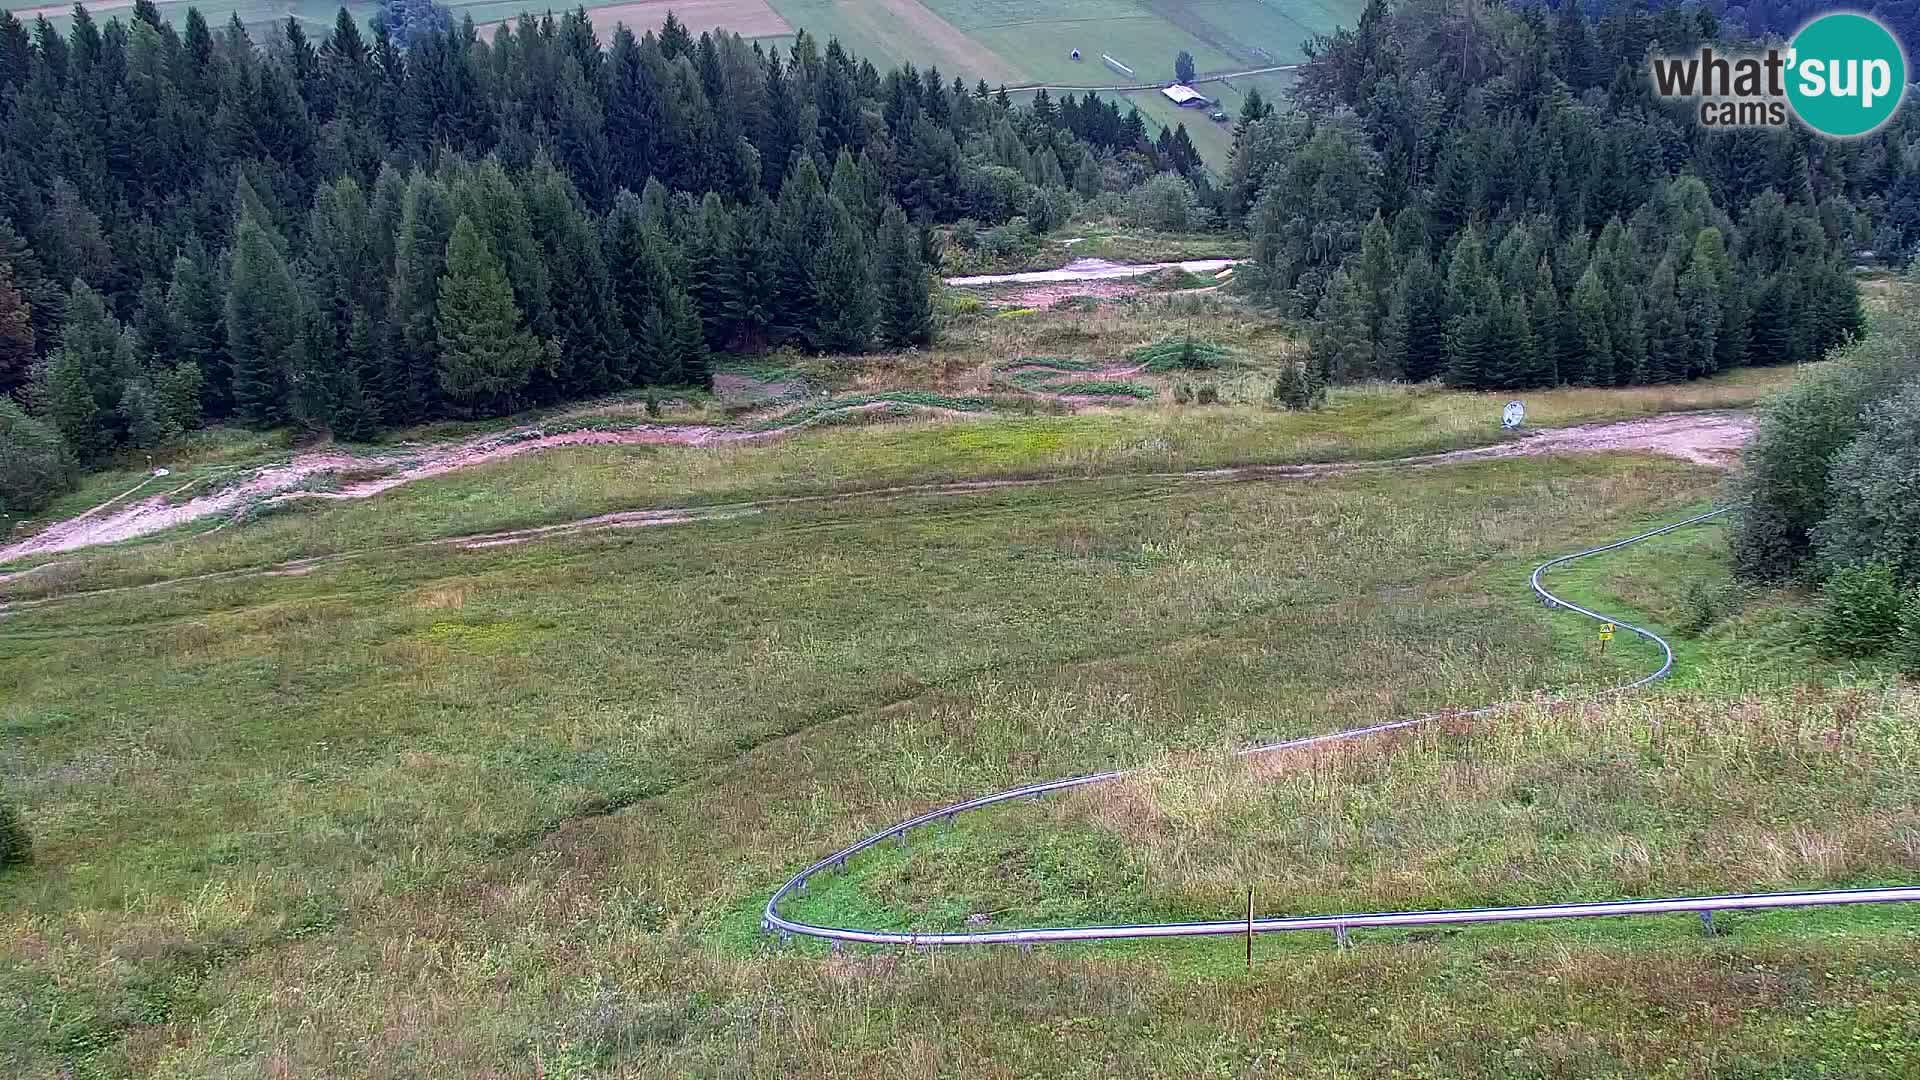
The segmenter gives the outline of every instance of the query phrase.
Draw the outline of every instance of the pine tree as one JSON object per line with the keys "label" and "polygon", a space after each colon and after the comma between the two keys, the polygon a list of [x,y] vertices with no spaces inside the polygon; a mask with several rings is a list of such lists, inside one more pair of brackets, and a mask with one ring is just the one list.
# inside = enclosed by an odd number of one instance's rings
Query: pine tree
{"label": "pine tree", "polygon": [[1078,162],[1075,166],[1072,180],[1074,192],[1083,200],[1089,201],[1099,196],[1104,189],[1104,178],[1101,165],[1089,149],[1082,146]]}
{"label": "pine tree", "polygon": [[454,406],[472,415],[499,415],[512,411],[542,354],[539,344],[525,329],[523,316],[516,304],[504,265],[467,214],[457,217],[447,248],[446,269],[439,282],[436,324],[439,345],[438,368],[440,389]]}
{"label": "pine tree", "polygon": [[364,309],[356,308],[351,312],[340,378],[337,384],[330,429],[341,438],[364,439],[376,434],[381,425],[381,409],[369,389],[380,379],[381,359],[373,322]]}
{"label": "pine tree", "polygon": [[144,378],[134,378],[126,382],[115,411],[126,446],[145,449],[155,447],[171,434],[167,425],[159,398]]}
{"label": "pine tree", "polygon": [[859,169],[851,153],[843,148],[837,156],[828,189],[832,197],[839,200],[861,223],[871,223],[879,209],[870,203],[870,197]]}
{"label": "pine tree", "polygon": [[739,222],[735,259],[734,290],[727,309],[732,325],[738,329],[742,342],[751,347],[763,346],[773,336],[779,315],[777,299],[780,285],[771,205],[763,200]]}
{"label": "pine tree", "polygon": [[1237,149],[1251,125],[1273,114],[1273,106],[1265,101],[1257,87],[1252,87],[1248,91],[1233,129],[1234,142]]}
{"label": "pine tree", "polygon": [[931,343],[933,332],[931,297],[927,271],[920,257],[920,245],[902,210],[896,205],[890,205],[884,214],[878,239],[880,304],[879,337],[883,343],[896,348],[923,347]]}
{"label": "pine tree", "polygon": [[1492,357],[1487,367],[1487,389],[1510,389],[1530,385],[1539,366],[1538,347],[1524,293],[1500,298],[1491,320]]}

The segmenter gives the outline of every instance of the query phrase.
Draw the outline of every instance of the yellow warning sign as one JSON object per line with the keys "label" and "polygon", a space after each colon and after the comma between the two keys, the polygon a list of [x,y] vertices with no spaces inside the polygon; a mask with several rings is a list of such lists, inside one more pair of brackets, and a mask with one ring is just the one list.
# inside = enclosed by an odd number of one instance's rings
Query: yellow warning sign
{"label": "yellow warning sign", "polygon": [[1602,640],[1610,640],[1614,635],[1615,625],[1609,622],[1603,624],[1598,634]]}

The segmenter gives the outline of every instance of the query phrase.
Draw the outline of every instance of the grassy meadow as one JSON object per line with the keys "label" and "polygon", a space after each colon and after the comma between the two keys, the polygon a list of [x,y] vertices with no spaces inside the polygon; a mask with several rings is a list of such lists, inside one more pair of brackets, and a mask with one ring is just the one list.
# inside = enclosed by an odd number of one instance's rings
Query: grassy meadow
{"label": "grassy meadow", "polygon": [[[0,876],[0,1062],[18,1076],[559,1076],[931,1074],[1709,1075],[1705,1061],[1756,1075],[1823,1062],[1832,1075],[1893,1075],[1912,1052],[1920,939],[1899,911],[1747,917],[1710,942],[1681,920],[1376,938],[1342,954],[1318,940],[1262,941],[1250,975],[1234,942],[925,956],[774,949],[757,934],[757,906],[802,862],[914,811],[984,790],[1114,765],[1152,765],[1138,784],[980,819],[815,890],[803,911],[905,926],[987,917],[1216,916],[1255,881],[1267,911],[1644,891],[1684,880],[1739,886],[1875,881],[1913,867],[1911,699],[1873,671],[1827,672],[1852,688],[1757,697],[1808,662],[1780,628],[1797,602],[1779,597],[1701,633],[1693,658],[1715,668],[1768,625],[1770,661],[1607,710],[1559,711],[1236,776],[1213,755],[1232,746],[1552,688],[1605,685],[1648,664],[1631,643],[1600,657],[1582,631],[1529,601],[1523,573],[1541,557],[1692,512],[1718,491],[1718,473],[1666,460],[1599,456],[1491,461],[1412,473],[1199,486],[1126,475],[952,497],[856,497],[767,508],[747,517],[482,550],[415,550],[283,576],[191,582],[128,597],[69,598],[0,622],[0,781],[36,836],[36,863]],[[450,521],[408,505],[504,504],[542,488],[584,493],[626,470],[559,452],[396,490],[386,498],[230,531],[242,545],[308,532],[358,546]],[[829,433],[729,456],[707,485],[793,482],[796,452],[823,469],[858,445]],[[857,434],[912,441],[1034,431],[1038,418]],[[1726,575],[1701,536],[1677,533],[1662,566]],[[1632,593],[1657,615],[1672,608],[1678,581]],[[1617,585],[1597,562],[1573,594],[1595,599]],[[627,452],[642,474],[693,453]],[[696,493],[698,472],[642,482]]]}
{"label": "grassy meadow", "polygon": [[[828,421],[774,441],[714,445],[694,450],[667,446],[575,446],[484,464],[358,502],[303,501],[249,509],[243,528],[220,528],[226,518],[208,518],[150,537],[84,554],[33,557],[5,569],[60,564],[0,582],[0,603],[196,574],[264,567],[290,560],[376,551],[454,537],[562,523],[616,511],[702,507],[916,485],[1030,479],[1119,477],[1243,465],[1373,461],[1494,444],[1508,437],[1496,422],[1506,396],[1393,385],[1335,387],[1327,408],[1306,414],[1275,409],[1269,401],[1276,365],[1298,349],[1289,329],[1221,295],[1150,294],[1131,300],[1060,306],[1010,317],[1004,296],[949,289],[942,341],[931,351],[876,355],[856,364],[783,353],[729,371],[733,375],[839,404],[875,399],[982,403],[971,414],[858,427]],[[156,464],[171,471],[133,494],[187,499],[230,482],[238,469],[288,460],[296,450],[276,435],[223,430],[97,474],[32,520],[13,523],[15,539],[132,491]],[[1679,411],[1747,407],[1794,377],[1794,368],[1748,369],[1691,384],[1624,389],[1567,389],[1524,394],[1531,427],[1554,427]],[[1177,339],[1195,326],[1228,351],[1223,368],[1199,373],[1147,371],[1128,377],[1112,406],[1088,408],[1034,394],[1006,377],[1005,366],[1022,357],[1048,357],[1084,368],[1123,363],[1146,345]],[[513,425],[619,428],[649,421],[639,401],[628,399],[484,423],[450,423],[396,433],[382,445],[340,447],[353,456],[500,433]],[[725,425],[750,432],[780,421],[735,414],[730,403],[695,393],[674,405],[659,422]],[[1221,403],[1189,406],[1174,400],[1176,382],[1213,383]]]}

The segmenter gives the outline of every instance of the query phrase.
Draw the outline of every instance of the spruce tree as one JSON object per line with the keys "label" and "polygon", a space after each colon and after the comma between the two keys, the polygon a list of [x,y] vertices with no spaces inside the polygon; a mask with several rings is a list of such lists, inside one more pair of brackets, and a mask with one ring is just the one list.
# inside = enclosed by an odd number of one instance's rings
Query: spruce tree
{"label": "spruce tree", "polygon": [[1534,285],[1527,302],[1535,350],[1534,363],[1522,385],[1539,387],[1553,387],[1560,384],[1570,342],[1569,322],[1562,308],[1549,259],[1543,255],[1537,263]]}
{"label": "spruce tree", "polygon": [[446,250],[454,220],[445,185],[418,170],[409,177],[402,203],[400,230],[395,240],[393,274],[388,287],[387,330],[378,384],[371,388],[385,424],[394,425],[418,422],[431,414],[439,400],[436,355],[439,347],[437,325],[437,292],[445,264]]}
{"label": "spruce tree", "polygon": [[217,418],[227,416],[232,409],[231,377],[224,320],[224,299],[211,274],[194,258],[182,253],[174,260],[167,298],[170,319],[176,334],[178,354],[181,361],[194,363],[199,373],[200,414]]}
{"label": "spruce tree", "polygon": [[714,352],[728,348],[739,335],[737,313],[740,306],[739,230],[734,215],[715,193],[708,193],[702,201],[689,254],[689,293],[699,312],[708,349]]}
{"label": "spruce tree", "polygon": [[440,389],[455,407],[470,415],[500,415],[513,410],[541,355],[540,345],[526,329],[504,266],[468,215],[457,217],[447,248],[446,269],[439,282],[436,323],[439,351],[437,362]]}
{"label": "spruce tree", "polygon": [[1394,327],[1387,335],[1399,348],[1390,359],[1402,378],[1414,383],[1424,382],[1441,375],[1446,365],[1445,321],[1446,317],[1444,285],[1426,250],[1419,247],[1408,260],[1397,282],[1390,315]]}
{"label": "spruce tree", "polygon": [[889,205],[883,217],[878,239],[880,304],[879,335],[882,342],[894,348],[923,347],[931,343],[933,332],[932,304],[927,270],[921,260],[919,242],[903,211],[896,205]]}
{"label": "spruce tree", "polygon": [[1720,329],[1723,317],[1723,283],[1731,278],[1718,228],[1710,227],[1697,233],[1687,270],[1680,278],[1677,298],[1683,323],[1685,342],[1685,378],[1696,378],[1712,374],[1717,370]]}
{"label": "spruce tree", "polygon": [[1611,328],[1612,301],[1596,267],[1590,264],[1576,285],[1571,296],[1571,319],[1578,331],[1578,351],[1569,362],[1563,361],[1561,376],[1564,381],[1581,385],[1605,385],[1611,382],[1615,359]]}
{"label": "spruce tree", "polygon": [[541,248],[550,286],[553,340],[558,351],[558,370],[538,372],[528,395],[538,403],[608,391],[614,386],[613,373],[629,349],[614,306],[612,288],[599,240],[576,191],[563,173],[542,161],[528,179],[526,199],[531,231]]}
{"label": "spruce tree", "polygon": [[831,234],[824,248],[820,251],[813,276],[816,283],[815,312],[810,339],[818,348],[831,352],[858,353],[868,350],[876,327],[878,308],[865,233],[849,212],[834,199]]}
{"label": "spruce tree", "polygon": [[1648,285],[1645,312],[1647,346],[1645,370],[1647,381],[1659,383],[1681,381],[1688,376],[1692,348],[1679,298],[1673,262],[1670,257],[1661,259]]}
{"label": "spruce tree", "polygon": [[1392,249],[1392,235],[1382,215],[1377,211],[1362,233],[1360,253],[1353,274],[1353,284],[1357,291],[1370,354],[1365,365],[1365,374],[1370,377],[1385,377],[1390,367],[1383,344],[1387,335],[1386,326],[1396,283]]}
{"label": "spruce tree", "polygon": [[1309,336],[1308,367],[1320,385],[1327,386],[1368,376],[1374,362],[1374,347],[1368,336],[1367,299],[1357,280],[1350,279],[1344,268],[1334,271],[1315,314],[1315,320]]}
{"label": "spruce tree", "polygon": [[118,411],[128,381],[135,369],[132,338],[109,313],[104,298],[78,279],[73,284],[62,345],[37,373],[33,396],[41,412],[83,463],[96,461],[119,444],[124,432]]}
{"label": "spruce tree", "polygon": [[1487,376],[1486,387],[1492,389],[1510,389],[1532,385],[1539,364],[1538,349],[1525,296],[1517,294],[1500,298],[1491,321],[1493,344],[1492,356],[1486,368]]}
{"label": "spruce tree", "polygon": [[827,258],[827,250],[834,227],[834,211],[811,158],[798,155],[786,182],[782,187],[774,217],[775,267],[777,290],[772,307],[773,324],[768,328],[777,340],[798,337],[817,347],[821,344],[810,330],[821,321],[815,307],[822,292],[817,275]]}
{"label": "spruce tree", "polygon": [[750,347],[763,346],[774,336],[780,311],[778,300],[780,281],[772,206],[763,199],[739,222],[735,258],[734,286],[727,312],[743,343]]}
{"label": "spruce tree", "polygon": [[26,381],[35,355],[35,339],[29,302],[15,286],[10,262],[0,256],[0,394],[8,393]]}
{"label": "spruce tree", "polygon": [[227,295],[225,321],[234,415],[247,425],[264,429],[286,420],[289,410],[288,390],[292,371],[300,364],[304,338],[300,292],[272,234],[248,213],[243,212],[236,226],[232,257],[232,279]]}
{"label": "spruce tree", "polygon": [[1482,236],[1476,225],[1462,233],[1450,263],[1447,282],[1446,381],[1451,386],[1466,389],[1484,389],[1495,385],[1501,378],[1504,358],[1500,356],[1497,320],[1500,295],[1486,260]]}

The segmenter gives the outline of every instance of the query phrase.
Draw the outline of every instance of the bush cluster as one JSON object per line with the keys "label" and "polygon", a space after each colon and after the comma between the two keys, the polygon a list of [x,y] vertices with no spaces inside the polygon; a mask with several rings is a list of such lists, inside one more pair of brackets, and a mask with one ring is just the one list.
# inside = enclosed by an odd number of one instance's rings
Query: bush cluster
{"label": "bush cluster", "polygon": [[54,497],[70,488],[76,473],[76,464],[72,454],[58,432],[49,425],[28,415],[9,399],[0,395],[0,513],[14,514],[35,512],[45,507]]}
{"label": "bush cluster", "polygon": [[0,869],[32,863],[32,850],[31,841],[24,823],[15,807],[10,802],[0,799]]}

